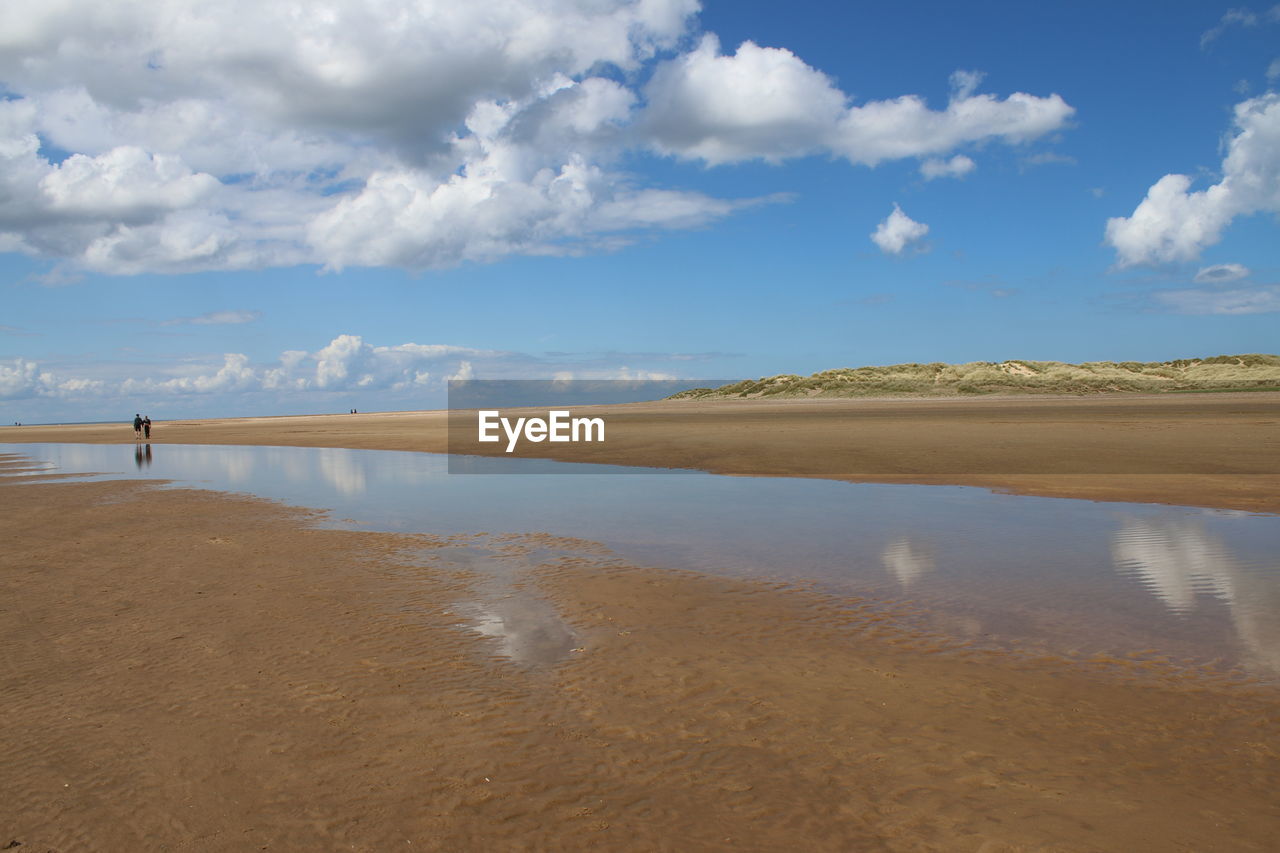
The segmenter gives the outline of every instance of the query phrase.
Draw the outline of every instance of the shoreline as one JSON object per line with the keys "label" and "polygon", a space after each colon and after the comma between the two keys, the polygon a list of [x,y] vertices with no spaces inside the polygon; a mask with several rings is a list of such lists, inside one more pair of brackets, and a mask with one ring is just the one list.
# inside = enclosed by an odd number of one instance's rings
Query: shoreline
{"label": "shoreline", "polygon": [[[356,848],[501,849],[515,845],[568,850],[715,849],[785,850],[804,837],[806,849],[1017,849],[1064,845],[1096,850],[1267,845],[1275,820],[1270,793],[1280,781],[1280,692],[1130,659],[1089,662],[966,650],[911,631],[867,603],[773,583],[736,580],[624,564],[588,543],[527,536],[446,538],[317,528],[318,513],[237,495],[155,487],[134,481],[61,483],[32,472],[0,480],[0,527],[10,545],[0,556],[5,598],[0,627],[8,653],[0,744],[9,772],[0,777],[0,814],[12,839],[40,849],[84,846],[117,849],[197,843],[206,850]],[[549,663],[522,666],[498,654],[500,646],[471,627],[460,603],[476,599],[483,577],[443,558],[458,546],[503,560],[550,547],[558,556],[530,566],[518,584],[553,606],[573,633],[574,649]]]}
{"label": "shoreline", "polygon": [[[1280,514],[1280,392],[1251,392],[1190,395],[1037,396],[677,401],[580,408],[580,414],[607,416],[612,430],[608,442],[594,446],[522,445],[516,456],[620,465],[692,469],[727,475],[805,477],[864,482],[970,486],[1020,494],[1093,500],[1171,504]],[[449,446],[448,411],[426,411],[158,421],[151,443],[275,445],[502,455],[487,445]],[[131,443],[132,431],[123,421],[119,426],[95,424],[0,428],[0,442]]]}

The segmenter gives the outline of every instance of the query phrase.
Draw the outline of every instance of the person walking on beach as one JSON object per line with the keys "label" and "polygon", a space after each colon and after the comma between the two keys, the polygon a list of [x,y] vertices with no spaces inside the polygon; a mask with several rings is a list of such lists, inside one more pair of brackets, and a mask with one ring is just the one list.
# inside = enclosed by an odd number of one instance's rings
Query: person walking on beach
{"label": "person walking on beach", "polygon": [[135,413],[133,424],[136,439],[140,440],[142,435],[143,420],[140,414]]}
{"label": "person walking on beach", "polygon": [[143,419],[142,423],[145,439],[149,441],[151,434],[152,423],[150,418],[147,416]]}

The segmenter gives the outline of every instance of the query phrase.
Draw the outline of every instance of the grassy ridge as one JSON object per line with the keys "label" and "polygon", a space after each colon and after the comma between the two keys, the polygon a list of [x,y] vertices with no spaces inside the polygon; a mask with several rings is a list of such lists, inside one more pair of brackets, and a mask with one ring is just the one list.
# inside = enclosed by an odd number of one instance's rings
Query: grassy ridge
{"label": "grassy ridge", "polygon": [[1250,390],[1280,390],[1280,355],[1248,354],[1157,362],[1094,362],[1075,364],[1050,361],[1013,360],[1001,362],[907,364],[826,370],[807,377],[787,374],[740,382],[718,388],[693,389],[674,395],[671,399],[749,398],[770,397],[841,397],[899,395],[953,395],[1022,393],[1087,394],[1113,392],[1164,392]]}

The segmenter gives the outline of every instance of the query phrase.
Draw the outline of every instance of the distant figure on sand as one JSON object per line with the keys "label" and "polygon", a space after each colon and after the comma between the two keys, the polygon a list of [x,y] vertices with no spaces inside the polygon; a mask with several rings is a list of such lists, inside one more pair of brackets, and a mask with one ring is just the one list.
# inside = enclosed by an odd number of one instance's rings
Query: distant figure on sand
{"label": "distant figure on sand", "polygon": [[142,436],[143,419],[142,419],[141,415],[136,413],[133,424],[136,439],[140,440]]}
{"label": "distant figure on sand", "polygon": [[151,434],[152,423],[150,418],[147,415],[142,422],[143,429],[145,438],[149,441]]}

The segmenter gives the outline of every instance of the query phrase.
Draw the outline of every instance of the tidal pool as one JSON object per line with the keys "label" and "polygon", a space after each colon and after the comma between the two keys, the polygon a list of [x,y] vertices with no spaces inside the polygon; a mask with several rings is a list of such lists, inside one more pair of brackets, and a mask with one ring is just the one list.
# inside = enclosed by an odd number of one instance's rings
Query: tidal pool
{"label": "tidal pool", "polygon": [[[623,559],[637,564],[816,585],[819,589],[908,607],[915,626],[975,645],[1074,656],[1135,654],[1238,671],[1263,681],[1280,682],[1280,517],[1232,511],[1002,495],[965,487],[858,484],[810,479],[738,477],[658,471],[647,477],[607,467],[530,460],[530,474],[450,475],[446,455],[320,448],[156,445],[9,444],[0,451],[26,457],[53,473],[124,479],[168,479],[176,485],[245,493],[331,511],[329,524],[362,529],[447,535],[545,533],[601,542]],[[460,548],[443,558],[482,575],[476,600],[458,604],[478,630],[498,638],[513,659],[544,660],[566,653],[574,639],[549,606],[518,592],[517,577],[547,553],[511,557],[481,548]]]}

